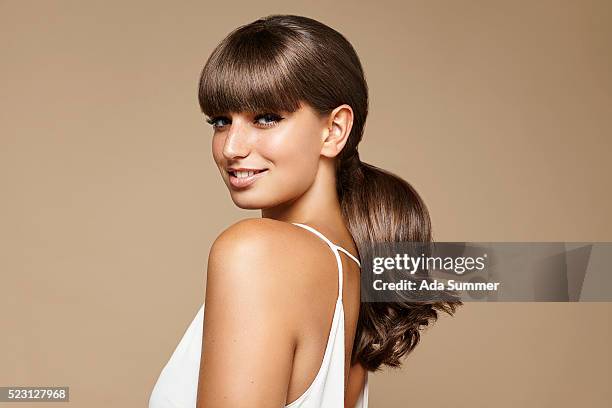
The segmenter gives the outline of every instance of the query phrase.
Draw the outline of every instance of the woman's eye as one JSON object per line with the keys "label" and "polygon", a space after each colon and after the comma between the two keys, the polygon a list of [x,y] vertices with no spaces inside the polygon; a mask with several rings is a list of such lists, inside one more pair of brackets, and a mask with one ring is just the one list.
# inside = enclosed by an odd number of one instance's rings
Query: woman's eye
{"label": "woman's eye", "polygon": [[205,120],[210,124],[216,129],[224,126],[225,124],[224,125],[223,121],[230,121],[226,118],[221,116],[218,117],[208,118]]}
{"label": "woman's eye", "polygon": [[255,120],[258,124],[265,127],[269,127],[274,126],[279,122],[284,119],[280,116],[276,114],[271,113],[268,113],[257,116]]}
{"label": "woman's eye", "polygon": [[[267,113],[256,116],[254,122],[258,125],[264,127],[270,127],[274,126],[284,118],[276,114],[272,113]],[[206,121],[207,123],[211,124],[214,129],[219,129],[232,122],[227,117],[221,116],[211,118],[207,118]]]}

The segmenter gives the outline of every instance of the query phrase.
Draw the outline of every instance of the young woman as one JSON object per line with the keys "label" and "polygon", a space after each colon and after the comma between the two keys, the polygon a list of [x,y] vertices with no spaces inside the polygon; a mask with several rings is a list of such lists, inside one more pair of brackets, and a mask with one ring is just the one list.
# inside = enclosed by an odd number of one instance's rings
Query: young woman
{"label": "young woman", "polygon": [[368,407],[368,371],[376,371],[384,365],[399,367],[401,357],[410,352],[419,341],[419,328],[436,319],[438,310],[454,313],[453,303],[361,303],[359,253],[374,242],[431,241],[430,219],[425,205],[409,184],[392,174],[360,161],[357,147],[361,139],[368,110],[368,90],[360,61],[351,44],[338,32],[314,19],[291,15],[272,15],[235,29],[217,46],[203,68],[199,86],[199,103],[213,129],[212,155],[234,203],[242,209],[261,209],[261,218],[243,220],[229,227],[215,240],[209,255],[205,300],[203,305],[159,377],[150,399],[149,408],[184,407],[331,407]]}

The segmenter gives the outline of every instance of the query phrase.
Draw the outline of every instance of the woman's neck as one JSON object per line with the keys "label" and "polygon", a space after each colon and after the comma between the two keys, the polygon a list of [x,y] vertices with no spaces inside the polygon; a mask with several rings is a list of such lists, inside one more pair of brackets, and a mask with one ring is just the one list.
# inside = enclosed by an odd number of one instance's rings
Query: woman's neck
{"label": "woman's neck", "polygon": [[262,218],[269,218],[287,222],[297,222],[312,225],[323,225],[331,228],[338,227],[344,224],[341,210],[336,188],[335,169],[333,163],[322,163],[315,180],[311,187],[303,194],[299,197],[293,200],[271,208],[262,209]]}

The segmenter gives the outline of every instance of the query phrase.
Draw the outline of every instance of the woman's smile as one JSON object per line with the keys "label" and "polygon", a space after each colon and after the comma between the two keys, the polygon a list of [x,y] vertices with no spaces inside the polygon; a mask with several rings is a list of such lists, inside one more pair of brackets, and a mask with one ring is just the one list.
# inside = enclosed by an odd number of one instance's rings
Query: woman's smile
{"label": "woman's smile", "polygon": [[235,169],[231,168],[227,170],[230,184],[233,188],[237,189],[241,189],[247,187],[251,185],[260,178],[266,175],[269,169],[260,169],[238,168]]}

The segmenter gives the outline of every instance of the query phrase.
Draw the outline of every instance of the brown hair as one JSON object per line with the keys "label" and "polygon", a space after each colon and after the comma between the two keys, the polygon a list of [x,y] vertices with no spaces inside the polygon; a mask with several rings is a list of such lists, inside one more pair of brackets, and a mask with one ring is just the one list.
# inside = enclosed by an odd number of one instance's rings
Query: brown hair
{"label": "brown hair", "polygon": [[[353,47],[343,35],[322,23],[307,17],[292,15],[271,15],[237,28],[227,35],[214,50],[202,70],[199,86],[199,102],[202,112],[210,116],[233,112],[296,112],[303,100],[323,116],[342,104],[349,104],[353,110],[353,125],[347,143],[336,160],[337,172],[337,189],[344,218],[360,253],[364,253],[375,243],[411,241],[432,242],[430,218],[426,206],[411,185],[394,174],[360,160],[357,147],[361,140],[368,111],[368,89],[361,63]],[[421,329],[437,319],[439,310],[452,315],[460,302],[430,301],[426,302],[391,302],[361,303],[358,326],[352,356],[352,363],[360,362],[367,370],[376,371],[383,365],[397,367],[401,365],[400,358],[410,352],[419,342]]]}

